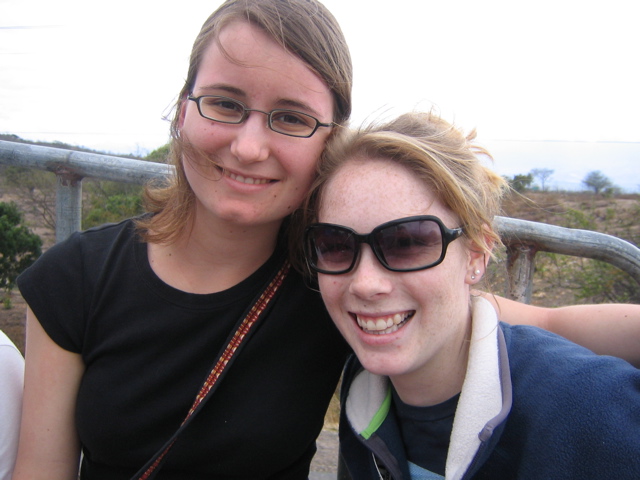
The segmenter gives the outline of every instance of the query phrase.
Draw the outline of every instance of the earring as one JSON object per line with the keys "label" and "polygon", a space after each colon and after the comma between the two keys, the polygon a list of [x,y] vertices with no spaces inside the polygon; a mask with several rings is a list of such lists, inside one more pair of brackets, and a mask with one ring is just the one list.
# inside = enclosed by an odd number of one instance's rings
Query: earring
{"label": "earring", "polygon": [[479,269],[476,269],[474,273],[474,274],[471,275],[471,279],[474,280],[476,279],[476,275],[480,275],[480,273],[481,273]]}

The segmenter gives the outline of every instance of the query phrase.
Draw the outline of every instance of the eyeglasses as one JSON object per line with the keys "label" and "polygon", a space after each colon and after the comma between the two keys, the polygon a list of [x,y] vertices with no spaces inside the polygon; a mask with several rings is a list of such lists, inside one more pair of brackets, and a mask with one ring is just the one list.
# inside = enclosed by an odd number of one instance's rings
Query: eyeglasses
{"label": "eyeglasses", "polygon": [[347,273],[353,269],[358,259],[361,244],[365,243],[369,245],[380,263],[387,269],[396,272],[409,272],[431,268],[441,263],[445,257],[448,245],[463,234],[463,228],[448,229],[436,216],[414,216],[391,221],[380,225],[368,234],[360,234],[349,228],[338,225],[323,223],[312,224],[305,229],[304,238],[304,248],[307,261],[312,270],[320,273],[337,275]]}
{"label": "eyeglasses", "polygon": [[217,122],[229,124],[241,124],[246,120],[251,112],[259,112],[268,116],[268,127],[275,132],[288,136],[306,138],[311,137],[319,127],[331,127],[337,125],[333,123],[322,123],[313,116],[293,110],[277,109],[268,112],[256,109],[251,109],[239,101],[228,97],[211,95],[205,95],[197,97],[190,95],[186,97],[197,104],[199,113],[203,117]]}

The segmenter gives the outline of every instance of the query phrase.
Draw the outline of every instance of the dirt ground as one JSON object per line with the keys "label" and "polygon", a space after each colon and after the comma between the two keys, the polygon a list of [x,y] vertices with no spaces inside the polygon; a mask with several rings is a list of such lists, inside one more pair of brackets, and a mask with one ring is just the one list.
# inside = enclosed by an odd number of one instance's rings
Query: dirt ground
{"label": "dirt ground", "polygon": [[311,468],[311,472],[323,472],[337,474],[338,444],[338,433],[336,429],[325,428],[321,433],[317,442],[317,452],[312,462]]}

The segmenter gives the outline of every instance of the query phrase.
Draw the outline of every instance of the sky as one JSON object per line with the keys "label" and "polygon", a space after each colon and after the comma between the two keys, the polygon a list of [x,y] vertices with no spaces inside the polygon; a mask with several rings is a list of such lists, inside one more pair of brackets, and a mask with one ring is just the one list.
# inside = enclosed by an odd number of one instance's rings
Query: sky
{"label": "sky", "polygon": [[[550,188],[578,189],[589,171],[600,170],[626,192],[640,192],[640,68],[638,64],[640,41],[635,0],[541,0],[537,2],[478,0],[417,1],[413,0],[324,0],[344,30],[354,63],[354,107],[352,125],[389,118],[405,111],[433,109],[465,131],[476,128],[479,142],[494,155],[493,169],[504,175],[526,174],[536,167],[555,170],[546,185]],[[82,0],[0,0],[0,131],[33,140],[59,141],[114,153],[144,154],[167,143],[169,122],[162,118],[169,113],[185,77],[192,43],[205,19],[222,1],[184,0],[179,3],[155,0],[113,0],[107,3]]]}

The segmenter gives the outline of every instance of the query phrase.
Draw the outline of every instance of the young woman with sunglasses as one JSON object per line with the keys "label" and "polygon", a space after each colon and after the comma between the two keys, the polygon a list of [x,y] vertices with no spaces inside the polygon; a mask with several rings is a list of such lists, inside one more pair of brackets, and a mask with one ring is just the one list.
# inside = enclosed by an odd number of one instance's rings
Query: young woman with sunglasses
{"label": "young woman with sunglasses", "polygon": [[[228,0],[205,23],[194,44],[189,67],[172,124],[171,161],[178,172],[169,185],[150,188],[147,193],[148,216],[76,234],[48,251],[18,282],[28,304],[26,386],[16,479],[68,479],[77,476],[80,453],[82,479],[129,479],[168,442],[183,423],[205,379],[219,357],[227,368],[204,404],[200,405],[165,457],[157,478],[253,478],[306,479],[326,410],[349,350],[327,317],[318,293],[308,290],[297,272],[290,270],[257,323],[247,311],[279,272],[288,253],[283,241],[288,216],[300,204],[314,178],[316,163],[329,137],[348,119],[351,108],[351,60],[342,34],[333,16],[316,0]],[[247,313],[251,334],[234,333]],[[235,356],[227,361],[227,344]],[[238,350],[232,342],[244,338]]]}
{"label": "young woman with sunglasses", "polygon": [[304,247],[309,268],[317,275],[320,291],[332,319],[357,356],[348,362],[341,389],[340,450],[352,479],[589,478],[640,479],[640,371],[619,358],[599,356],[556,335],[529,326],[510,326],[499,322],[494,307],[486,300],[471,293],[485,273],[492,249],[501,241],[491,224],[498,212],[505,181],[480,163],[478,155],[486,153],[448,123],[431,114],[403,114],[393,122],[336,139],[325,152],[319,176],[304,207]]}

